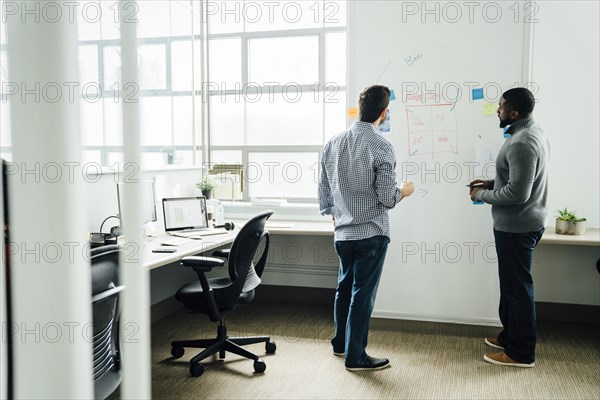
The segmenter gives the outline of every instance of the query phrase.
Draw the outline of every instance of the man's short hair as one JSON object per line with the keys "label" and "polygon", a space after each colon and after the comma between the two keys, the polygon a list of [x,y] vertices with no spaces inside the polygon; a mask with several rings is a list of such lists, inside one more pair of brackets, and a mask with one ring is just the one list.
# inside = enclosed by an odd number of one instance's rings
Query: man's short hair
{"label": "man's short hair", "polygon": [[379,118],[381,114],[389,105],[390,91],[386,86],[378,85],[374,85],[364,89],[359,96],[359,121],[373,123]]}
{"label": "man's short hair", "polygon": [[507,90],[502,96],[509,107],[512,111],[517,111],[520,117],[524,118],[529,116],[532,112],[534,108],[535,104],[535,100],[534,96],[532,92],[526,88],[520,87]]}

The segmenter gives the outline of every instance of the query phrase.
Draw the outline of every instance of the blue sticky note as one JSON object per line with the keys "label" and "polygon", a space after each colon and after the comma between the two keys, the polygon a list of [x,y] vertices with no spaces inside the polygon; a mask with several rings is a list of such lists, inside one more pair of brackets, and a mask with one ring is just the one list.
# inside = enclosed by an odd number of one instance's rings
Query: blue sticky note
{"label": "blue sticky note", "polygon": [[472,89],[472,100],[479,100],[484,98],[484,92],[483,88],[474,88],[476,89]]}
{"label": "blue sticky note", "polygon": [[393,88],[392,90],[391,88],[390,93],[390,101],[395,100],[396,98]]}

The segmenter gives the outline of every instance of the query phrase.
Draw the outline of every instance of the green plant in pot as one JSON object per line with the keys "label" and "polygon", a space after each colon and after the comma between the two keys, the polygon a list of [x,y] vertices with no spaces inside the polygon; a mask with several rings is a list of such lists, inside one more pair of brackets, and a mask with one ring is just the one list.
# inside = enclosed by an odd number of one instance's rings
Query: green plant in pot
{"label": "green plant in pot", "polygon": [[166,164],[171,165],[171,164],[175,164],[176,154],[177,156],[176,148],[172,146],[167,146],[162,148],[161,149],[161,153],[165,154],[164,155]]}
{"label": "green plant in pot", "polygon": [[558,210],[556,217],[556,224],[555,231],[557,234],[580,235],[585,234],[586,230],[586,218],[582,218],[577,216],[574,211],[565,208],[562,210]]}
{"label": "green plant in pot", "polygon": [[202,194],[206,199],[210,199],[212,194],[213,189],[215,189],[217,185],[216,184],[208,175],[205,175],[200,182],[198,182],[196,186],[201,190]]}

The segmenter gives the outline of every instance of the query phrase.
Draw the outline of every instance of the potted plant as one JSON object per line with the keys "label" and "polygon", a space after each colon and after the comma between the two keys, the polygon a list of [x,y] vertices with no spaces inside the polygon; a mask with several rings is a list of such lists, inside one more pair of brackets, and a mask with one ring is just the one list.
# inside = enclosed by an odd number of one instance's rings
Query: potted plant
{"label": "potted plant", "polygon": [[562,210],[558,210],[558,214],[556,217],[556,223],[555,232],[558,234],[581,235],[585,234],[586,230],[586,218],[581,218],[576,215],[574,211],[569,210],[566,208]]}
{"label": "potted plant", "polygon": [[196,186],[200,189],[202,193],[206,198],[206,199],[210,199],[211,198],[212,190],[216,187],[216,183],[207,175],[205,175],[200,182],[198,182]]}
{"label": "potted plant", "polygon": [[170,165],[175,163],[176,155],[176,151],[175,147],[171,146],[168,146],[161,148],[161,153],[165,154],[164,155],[166,164]]}

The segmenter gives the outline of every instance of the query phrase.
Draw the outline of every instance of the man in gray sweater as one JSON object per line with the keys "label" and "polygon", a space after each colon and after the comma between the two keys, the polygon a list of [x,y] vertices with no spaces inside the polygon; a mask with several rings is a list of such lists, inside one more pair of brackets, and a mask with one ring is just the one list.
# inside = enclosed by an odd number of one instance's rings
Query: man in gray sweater
{"label": "man in gray sweater", "polygon": [[509,127],[505,132],[509,135],[499,152],[496,162],[496,179],[491,181],[474,180],[470,186],[470,195],[472,200],[491,204],[500,283],[500,295],[499,314],[503,329],[497,338],[489,337],[484,338],[486,345],[504,351],[485,355],[483,359],[493,364],[522,367],[531,367],[535,366],[536,319],[534,299],[534,288],[531,270],[533,252],[543,234],[548,217],[547,198],[547,181],[550,152],[549,142],[543,131],[531,116],[535,103],[534,95],[527,88],[513,88],[503,94],[497,111],[501,128]]}

